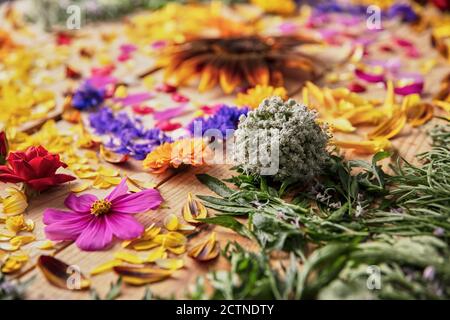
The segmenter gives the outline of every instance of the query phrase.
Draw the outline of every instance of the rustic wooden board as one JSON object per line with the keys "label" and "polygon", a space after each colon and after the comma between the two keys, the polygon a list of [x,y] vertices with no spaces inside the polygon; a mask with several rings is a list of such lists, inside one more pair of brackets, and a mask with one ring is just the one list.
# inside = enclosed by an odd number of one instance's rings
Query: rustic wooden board
{"label": "rustic wooden board", "polygon": [[[35,277],[28,291],[28,299],[90,299],[89,292],[74,292],[57,288],[49,284],[42,274],[35,266],[36,258],[41,254],[52,254],[69,264],[79,266],[82,271],[87,274],[96,266],[111,259],[116,251],[122,250],[118,242],[108,250],[97,252],[83,252],[70,242],[59,243],[56,249],[48,251],[32,250],[30,263],[15,276],[22,281]],[[150,213],[138,215],[138,220],[147,226],[154,222],[160,225],[168,213],[180,215],[188,193],[199,194],[212,194],[209,190],[197,181],[194,174],[205,172],[218,177],[228,177],[233,174],[228,167],[218,165],[209,167],[188,170],[176,173],[172,172],[153,178],[165,201],[164,207]],[[225,269],[227,265],[223,258],[208,264],[199,264],[184,256],[186,266],[181,270],[177,271],[171,279],[149,286],[156,295],[183,297],[190,284],[199,276],[210,270]],[[53,208],[64,209],[64,200],[71,188],[69,184],[60,188],[48,192],[37,198],[31,200],[27,216],[36,223],[35,232],[38,239],[45,239],[44,226],[42,222],[42,214],[45,208]],[[414,155],[427,150],[430,142],[425,132],[437,121],[433,121],[425,126],[418,128],[406,128],[401,135],[392,141],[397,152],[410,161],[414,161]],[[438,66],[429,74],[425,76],[425,94],[428,99],[435,93],[442,77],[449,71],[449,67],[430,46],[428,33],[423,33],[415,39],[424,56],[438,59]],[[96,46],[101,31],[109,32],[121,30],[117,25],[106,24],[83,29],[81,36],[88,39],[70,52],[66,64],[77,66],[84,75],[88,75],[91,65],[88,60],[80,62],[77,52],[83,47]],[[180,90],[194,100],[195,104],[219,102],[224,103],[233,102],[233,96],[224,97],[219,89],[200,95],[193,87]],[[151,57],[139,56],[133,65],[120,65],[116,75],[126,82],[134,83],[132,71],[149,69],[153,63]],[[214,227],[218,234],[218,239],[222,246],[228,241],[236,241],[250,250],[258,250],[255,244],[225,229]],[[116,280],[117,276],[111,272],[92,277],[93,286],[103,297],[108,290],[110,283]],[[144,288],[133,287],[124,285],[122,299],[139,299],[143,296]],[[139,164],[135,163],[128,167],[120,168],[123,174],[141,172]],[[367,96],[382,99],[386,90],[381,87],[370,91]],[[402,58],[411,71],[416,71],[419,67],[415,61]],[[411,34],[405,26],[395,31],[399,35]],[[61,93],[76,83],[65,83],[57,90]],[[88,190],[101,197],[111,190]],[[185,124],[191,119],[192,114],[175,120]],[[370,157],[357,156],[348,151],[345,156],[367,159]],[[117,47],[112,46],[104,50],[117,53]],[[137,85],[132,87],[137,93],[144,88]],[[195,244],[201,238],[197,236],[189,245]],[[145,123],[150,126],[152,122],[149,116]],[[38,123],[23,129],[32,130]],[[211,232],[212,227],[202,233]],[[161,75],[156,75],[156,79],[160,79]],[[56,117],[60,114],[50,115]],[[58,69],[61,74],[63,69]]]}

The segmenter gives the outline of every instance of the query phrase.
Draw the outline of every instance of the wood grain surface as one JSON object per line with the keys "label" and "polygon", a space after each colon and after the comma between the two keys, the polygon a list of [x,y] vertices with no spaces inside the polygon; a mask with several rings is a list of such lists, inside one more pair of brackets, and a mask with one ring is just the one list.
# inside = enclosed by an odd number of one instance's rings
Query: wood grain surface
{"label": "wood grain surface", "polygon": [[[31,261],[14,277],[20,280],[35,279],[29,287],[27,299],[90,299],[89,291],[72,291],[60,289],[49,284],[36,266],[36,259],[41,254],[51,254],[69,264],[78,266],[84,274],[88,274],[95,267],[113,258],[115,252],[123,249],[117,241],[109,250],[94,252],[82,252],[74,243],[64,242],[58,244],[54,250],[45,250],[31,249]],[[137,216],[138,220],[146,226],[155,223],[160,226],[166,215],[172,213],[180,216],[182,207],[186,200],[188,193],[208,195],[212,193],[194,178],[196,173],[206,173],[218,177],[230,177],[233,173],[227,165],[215,165],[176,172],[172,171],[166,174],[152,178],[165,201],[161,209]],[[177,272],[169,279],[149,286],[154,293],[161,296],[175,296],[181,299],[199,275],[203,275],[210,270],[227,269],[227,264],[222,257],[214,262],[201,265],[184,255],[185,267]],[[69,184],[45,193],[31,201],[26,215],[35,222],[35,233],[38,239],[45,239],[42,217],[43,211],[47,208],[64,208],[64,200],[73,185]],[[425,151],[429,148],[429,140],[425,132],[438,121],[434,120],[421,128],[406,128],[401,135],[392,140],[398,154],[413,162],[416,154]],[[429,34],[425,33],[415,36],[415,41],[424,56],[438,60],[438,65],[429,74],[425,75],[425,97],[429,98],[436,93],[440,80],[449,71],[449,67],[430,46]],[[218,89],[201,95],[193,87],[180,90],[198,104],[218,102],[226,103],[233,102],[234,97],[224,97]],[[256,245],[228,230],[218,227],[210,227],[201,233],[208,233],[214,228],[218,235],[218,239],[222,247],[229,241],[236,241],[250,250],[257,250]],[[139,56],[132,66],[120,66],[117,75],[125,80],[151,66],[151,59]],[[112,272],[91,277],[92,285],[102,297],[107,293],[111,282],[117,281],[117,276]],[[105,25],[83,28],[82,33],[87,39],[83,46],[95,45],[101,30],[121,30],[117,25],[105,24]],[[124,285],[121,299],[139,299],[143,296],[145,287],[136,287]],[[74,64],[86,74],[89,69],[89,63],[78,60],[76,54],[70,54],[67,59],[67,64]],[[125,168],[119,168],[122,174],[142,172],[141,164],[136,162]],[[381,87],[367,93],[369,97],[383,99],[385,90]],[[399,35],[406,35],[410,40],[413,34],[406,26],[391,31]],[[412,70],[418,70],[417,61],[402,57],[402,62]],[[74,85],[73,83],[65,83],[56,89],[61,97],[66,89]],[[111,190],[88,190],[87,192],[102,196],[106,195]],[[31,123],[24,126],[23,130],[29,131],[39,126],[41,123]],[[48,117],[59,119],[61,109],[58,109]],[[203,236],[199,235],[189,242],[189,247],[198,242]],[[192,117],[192,113],[182,118],[180,122],[187,123]],[[152,126],[151,117],[146,120],[146,125]],[[138,91],[143,88],[138,84],[132,88]],[[347,158],[355,158],[354,154],[346,153]],[[159,105],[164,106],[166,101],[161,101]],[[160,75],[155,75],[156,80],[160,79]],[[107,50],[118,50],[112,47]],[[213,214],[211,209],[209,215]]]}

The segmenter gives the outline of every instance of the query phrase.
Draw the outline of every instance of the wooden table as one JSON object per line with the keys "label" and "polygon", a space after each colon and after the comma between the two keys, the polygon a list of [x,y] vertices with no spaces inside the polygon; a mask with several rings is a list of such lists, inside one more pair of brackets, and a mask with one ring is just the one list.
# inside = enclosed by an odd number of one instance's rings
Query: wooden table
{"label": "wooden table", "polygon": [[[31,261],[14,277],[23,281],[34,278],[28,289],[27,299],[90,299],[89,291],[71,291],[58,288],[49,284],[35,265],[37,257],[41,254],[52,254],[69,264],[78,266],[84,274],[89,274],[90,270],[102,263],[112,259],[115,252],[122,249],[118,242],[108,250],[96,252],[82,252],[73,242],[64,242],[58,244],[55,250],[49,251],[35,250],[31,251]],[[151,176],[165,201],[163,208],[144,214],[138,215],[138,220],[147,226],[154,222],[160,226],[166,215],[172,213],[181,216],[181,210],[186,200],[188,192],[207,195],[212,193],[195,178],[196,173],[206,173],[218,177],[228,177],[233,174],[225,164],[198,168],[192,168],[179,172],[171,172],[158,176]],[[200,264],[185,256],[185,267],[177,272],[169,279],[149,286],[153,293],[162,297],[173,295],[182,299],[188,289],[189,285],[193,284],[197,277],[205,274],[211,270],[227,268],[227,263],[222,257],[212,263]],[[38,239],[45,239],[42,217],[43,211],[47,208],[64,209],[64,200],[71,187],[71,183],[49,191],[31,200],[26,215],[35,222],[35,233]],[[417,128],[406,128],[393,142],[398,152],[408,160],[413,160],[415,154],[429,149],[426,130],[432,126],[435,119],[425,126]],[[449,70],[448,66],[429,45],[429,34],[425,33],[416,39],[424,56],[435,57],[440,62],[426,77],[425,97],[430,98],[436,91],[440,80]],[[120,27],[113,24],[82,28],[81,33],[85,40],[80,46],[85,47],[92,44],[94,49],[100,33],[107,30],[109,32],[120,31]],[[234,97],[224,97],[218,89],[201,96],[193,87],[180,90],[199,103],[224,102],[232,102]],[[222,248],[228,241],[236,241],[250,250],[258,250],[255,244],[223,228],[215,227]],[[151,65],[152,60],[141,54],[134,62],[133,66],[121,65],[117,71],[116,75],[126,80],[130,79],[130,71],[142,70]],[[104,297],[111,283],[116,281],[117,277],[112,271],[91,278],[93,287]],[[90,66],[87,60],[80,61],[76,46],[68,48],[69,54],[66,63],[77,67],[86,75]],[[143,297],[145,287],[135,287],[124,285],[121,299],[139,299]],[[119,168],[123,174],[141,172],[141,163],[132,160],[127,166]],[[75,83],[63,80],[56,88],[60,94],[68,88],[73,87]],[[384,95],[384,88],[378,88],[367,95],[382,99]],[[399,35],[406,35],[411,38],[410,31],[404,26],[395,31]],[[28,45],[32,46],[48,41],[48,36],[42,36]],[[87,190],[101,197],[105,195],[111,190]],[[405,63],[417,69],[416,61],[403,59]],[[117,46],[113,45],[107,49],[111,52],[117,52]],[[189,246],[201,240],[199,235],[194,240],[190,241]],[[191,119],[191,115],[181,119],[185,124]],[[136,90],[140,90],[141,84],[137,84]],[[147,118],[148,123],[150,127],[152,119]],[[348,158],[356,156],[347,153]],[[60,73],[64,69],[58,69]]]}

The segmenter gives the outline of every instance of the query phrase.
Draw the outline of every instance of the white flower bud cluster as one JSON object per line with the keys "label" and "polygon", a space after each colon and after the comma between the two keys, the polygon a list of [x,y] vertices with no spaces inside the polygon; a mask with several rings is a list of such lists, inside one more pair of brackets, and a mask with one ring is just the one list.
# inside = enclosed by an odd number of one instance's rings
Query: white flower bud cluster
{"label": "white flower bud cluster", "polygon": [[330,137],[325,126],[317,124],[317,113],[291,99],[285,102],[279,97],[271,97],[263,101],[257,109],[249,112],[247,116],[241,116],[238,128],[235,133],[234,161],[241,166],[246,173],[258,175],[262,174],[263,165],[271,160],[262,158],[259,151],[259,158],[255,161],[255,153],[249,146],[256,143],[268,149],[261,153],[273,157],[269,149],[274,142],[270,140],[277,132],[279,150],[278,155],[278,170],[273,176],[274,180],[281,181],[288,179],[299,181],[307,181],[319,174],[323,168],[329,157],[326,147]]}

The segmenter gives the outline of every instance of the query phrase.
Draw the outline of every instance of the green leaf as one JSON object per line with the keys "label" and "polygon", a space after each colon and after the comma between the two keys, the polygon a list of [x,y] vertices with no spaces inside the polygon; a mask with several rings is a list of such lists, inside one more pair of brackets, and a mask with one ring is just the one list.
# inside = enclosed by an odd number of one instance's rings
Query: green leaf
{"label": "green leaf", "polygon": [[114,300],[118,298],[121,294],[122,293],[121,289],[122,285],[122,279],[120,276],[116,283],[112,283],[110,284],[110,288],[108,292],[105,297],[105,300]]}
{"label": "green leaf", "polygon": [[207,174],[197,174],[196,176],[199,181],[205,185],[211,190],[220,196],[225,197],[225,198],[231,196],[234,192],[222,182],[218,179]]}
{"label": "green leaf", "polygon": [[228,228],[247,238],[252,239],[253,235],[251,231],[246,228],[243,224],[239,222],[234,218],[230,216],[228,216],[222,215],[224,216],[219,216],[201,219],[199,219],[196,221],[217,225]]}
{"label": "green leaf", "polygon": [[223,214],[239,216],[246,215],[255,210],[252,208],[241,207],[227,206],[223,206],[217,205],[210,203],[204,203],[206,207],[213,209],[220,212],[220,213],[217,214]]}

